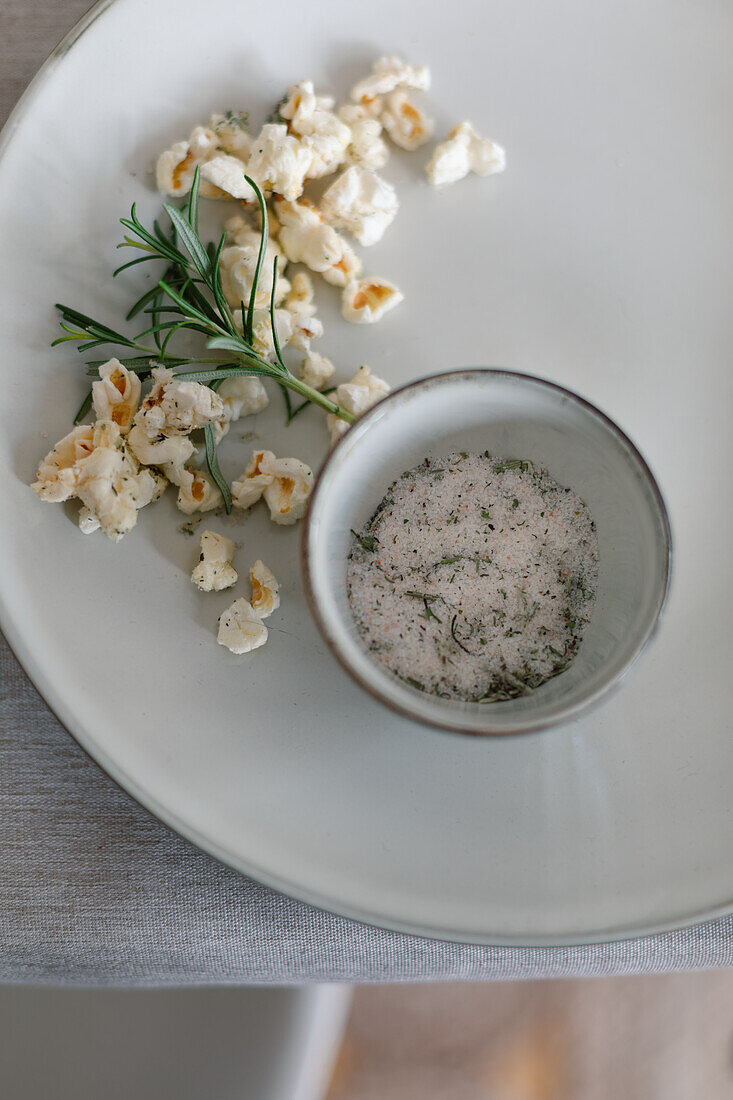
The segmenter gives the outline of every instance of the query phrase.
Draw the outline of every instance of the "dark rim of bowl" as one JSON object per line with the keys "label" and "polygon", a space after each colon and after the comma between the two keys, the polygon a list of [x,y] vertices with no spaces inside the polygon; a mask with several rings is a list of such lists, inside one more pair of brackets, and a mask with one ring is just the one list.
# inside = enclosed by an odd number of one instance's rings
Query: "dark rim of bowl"
{"label": "dark rim of bowl", "polygon": [[385,404],[390,403],[407,391],[420,388],[427,383],[454,379],[458,376],[486,376],[524,381],[547,388],[577,404],[600,420],[629,450],[641,469],[657,505],[662,523],[665,550],[660,598],[655,615],[639,645],[613,679],[557,716],[535,722],[529,721],[521,727],[512,729],[478,730],[461,725],[458,716],[453,724],[447,725],[437,717],[431,718],[419,715],[408,705],[389,698],[362,677],[342,654],[322,615],[312,580],[309,540],[312,513],[323,484],[324,474],[340,451],[349,433],[345,432],[328,454],[317,475],[310,497],[301,532],[300,549],[301,570],[307,601],[319,631],[330,651],[341,666],[360,687],[381,704],[404,717],[447,733],[479,737],[510,737],[538,733],[574,720],[617,689],[657,634],[669,594],[673,551],[671,527],[665,501],[655,477],[639,449],[614,420],[590,401],[574,391],[540,376],[507,369],[487,368],[461,368],[429,374],[405,384],[392,391],[358,418],[359,425],[367,424]]}

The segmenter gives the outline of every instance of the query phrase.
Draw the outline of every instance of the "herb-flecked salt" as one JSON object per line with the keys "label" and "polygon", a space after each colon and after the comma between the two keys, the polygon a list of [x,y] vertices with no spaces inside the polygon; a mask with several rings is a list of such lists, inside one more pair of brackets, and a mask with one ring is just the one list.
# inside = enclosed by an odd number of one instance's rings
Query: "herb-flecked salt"
{"label": "herb-flecked salt", "polygon": [[361,532],[353,532],[353,546],[347,565],[348,598],[361,638],[376,660],[412,687],[450,699],[487,703],[520,697],[566,669],[575,655],[593,608],[597,581],[598,548],[595,525],[586,504],[570,489],[561,487],[548,473],[521,459],[504,460],[486,453],[455,452],[438,459],[429,459],[403,474],[388,490],[377,511]]}

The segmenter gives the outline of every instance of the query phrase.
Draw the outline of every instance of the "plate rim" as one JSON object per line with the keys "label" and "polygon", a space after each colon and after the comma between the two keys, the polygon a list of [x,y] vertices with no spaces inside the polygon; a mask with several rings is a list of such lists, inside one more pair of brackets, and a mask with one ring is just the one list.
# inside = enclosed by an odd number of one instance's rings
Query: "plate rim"
{"label": "plate rim", "polygon": [[[450,944],[515,949],[562,948],[612,944],[685,930],[733,914],[733,897],[719,904],[683,912],[666,920],[584,932],[548,935],[453,932],[414,922],[406,923],[379,912],[358,909],[291,881],[243,859],[181,820],[177,814],[162,806],[108,757],[81,728],[74,730],[74,715],[69,712],[33,656],[12,616],[0,588],[0,627],[12,654],[45,704],[66,732],[92,762],[136,803],[179,836],[226,867],[286,896],[327,913],[396,933]],[[80,38],[104,13],[125,0],[97,0],[94,4],[76,21],[42,63],[14,106],[0,131],[0,165],[30,106],[56,69]]]}

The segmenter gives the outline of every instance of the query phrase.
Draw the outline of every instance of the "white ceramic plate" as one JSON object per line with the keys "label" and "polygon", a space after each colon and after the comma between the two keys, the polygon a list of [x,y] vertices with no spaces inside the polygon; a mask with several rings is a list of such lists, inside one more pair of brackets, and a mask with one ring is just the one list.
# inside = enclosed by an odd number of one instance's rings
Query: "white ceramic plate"
{"label": "white ceramic plate", "polygon": [[[0,505],[0,591],[3,629],[45,697],[85,748],[126,788],[172,826],[223,860],[291,894],[363,920],[451,939],[516,944],[608,939],[691,921],[733,907],[733,678],[730,674],[731,412],[731,127],[733,23],[726,5],[669,0],[603,2],[413,4],[376,0],[368,8],[326,0],[308,6],[284,0],[274,14],[240,0],[119,0],[96,8],[53,57],[7,126],[0,166]],[[309,76],[340,95],[384,48],[432,65],[435,85],[427,100],[441,134],[465,116],[508,147],[504,176],[467,180],[437,195],[421,181],[427,152],[394,156],[384,174],[398,185],[404,206],[391,233],[366,256],[370,271],[392,277],[405,292],[406,303],[381,324],[365,330],[341,323],[329,288],[320,291],[326,334],[321,346],[347,374],[363,360],[395,383],[452,365],[495,364],[545,375],[587,395],[622,425],[650,459],[670,506],[677,553],[671,598],[659,639],[619,694],[580,722],[539,735],[490,744],[442,734],[402,721],[366,698],[329,657],[306,610],[297,567],[297,532],[272,529],[261,513],[235,528],[241,566],[262,555],[285,584],[269,645],[247,660],[216,646],[214,625],[230,594],[201,596],[187,580],[197,548],[177,531],[181,518],[169,500],[155,507],[120,545],[79,534],[63,508],[40,505],[27,486],[40,456],[67,428],[83,386],[74,350],[50,350],[58,298],[118,322],[140,279],[111,285],[118,219],[136,198],[146,216],[158,208],[149,171],[154,155],[214,109],[242,107],[264,117],[289,81]],[[326,439],[315,409],[286,431],[275,394],[271,409],[255,426],[265,443],[318,465]],[[227,474],[239,473],[249,448],[233,432],[222,453]]]}

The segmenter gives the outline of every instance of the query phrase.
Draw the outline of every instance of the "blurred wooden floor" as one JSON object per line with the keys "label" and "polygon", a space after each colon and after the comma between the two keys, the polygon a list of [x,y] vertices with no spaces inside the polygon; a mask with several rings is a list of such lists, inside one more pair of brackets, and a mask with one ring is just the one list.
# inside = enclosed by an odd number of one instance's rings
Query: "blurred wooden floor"
{"label": "blurred wooden floor", "polygon": [[727,1100],[733,1096],[733,971],[696,974],[507,984],[367,987],[357,989],[352,1013],[328,1100]]}

